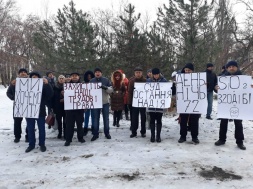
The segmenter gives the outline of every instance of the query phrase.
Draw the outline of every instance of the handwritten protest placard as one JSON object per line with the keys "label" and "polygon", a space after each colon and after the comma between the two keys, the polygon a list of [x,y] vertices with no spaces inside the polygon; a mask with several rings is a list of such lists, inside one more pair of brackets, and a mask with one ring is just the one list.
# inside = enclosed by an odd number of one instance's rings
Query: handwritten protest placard
{"label": "handwritten protest placard", "polygon": [[234,76],[219,76],[218,79],[218,85],[219,87],[217,99],[218,103],[218,113],[217,117],[220,118],[234,119],[253,120],[252,107],[253,109],[253,100],[252,98],[253,90],[251,87],[252,81],[250,76],[236,75],[232,75]]}
{"label": "handwritten protest placard", "polygon": [[177,112],[180,113],[184,113],[199,114],[203,113],[206,114],[207,108],[207,92],[206,79],[206,75],[205,71],[200,73],[195,73],[177,74],[176,77],[176,85],[177,89],[176,93],[177,97]]}
{"label": "handwritten protest placard", "polygon": [[16,78],[15,92],[14,113],[14,117],[36,118],[38,118],[39,117],[40,107],[42,95],[43,79],[39,78]]}
{"label": "handwritten protest placard", "polygon": [[64,109],[66,110],[85,109],[91,109],[102,108],[102,89],[100,88],[101,84],[102,83],[83,83],[85,84],[79,83],[65,83],[64,86]]}
{"label": "handwritten protest placard", "polygon": [[171,89],[172,83],[170,82],[152,82],[148,83],[135,83],[134,87],[135,87],[133,94],[133,101],[132,106],[135,107],[157,108],[161,108],[161,109],[170,107],[171,97]]}

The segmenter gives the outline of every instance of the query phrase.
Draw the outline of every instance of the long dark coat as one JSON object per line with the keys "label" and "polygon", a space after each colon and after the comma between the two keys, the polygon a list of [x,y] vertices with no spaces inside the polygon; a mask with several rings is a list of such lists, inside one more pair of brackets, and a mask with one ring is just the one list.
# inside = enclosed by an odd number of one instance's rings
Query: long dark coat
{"label": "long dark coat", "polygon": [[[113,92],[110,96],[111,98],[111,110],[116,111],[120,110],[124,110],[124,101],[125,89],[126,91],[125,85],[123,81],[123,76],[121,72],[119,71],[114,71],[111,78],[112,82],[114,91]],[[115,78],[115,74],[119,74],[120,76],[120,86],[116,86],[115,83],[116,83]]]}

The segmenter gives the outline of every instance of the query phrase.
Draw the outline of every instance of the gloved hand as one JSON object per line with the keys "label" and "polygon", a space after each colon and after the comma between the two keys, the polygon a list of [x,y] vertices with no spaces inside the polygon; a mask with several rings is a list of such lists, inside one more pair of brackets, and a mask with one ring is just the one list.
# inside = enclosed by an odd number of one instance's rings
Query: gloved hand
{"label": "gloved hand", "polygon": [[105,89],[103,90],[107,90],[109,88],[107,86],[103,85],[99,88]]}

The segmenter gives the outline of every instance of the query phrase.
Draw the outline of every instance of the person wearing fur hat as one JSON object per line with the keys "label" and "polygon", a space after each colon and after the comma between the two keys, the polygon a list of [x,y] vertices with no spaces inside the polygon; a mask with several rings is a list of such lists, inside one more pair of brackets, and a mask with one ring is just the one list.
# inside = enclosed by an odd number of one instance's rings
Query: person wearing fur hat
{"label": "person wearing fur hat", "polygon": [[113,126],[117,126],[118,127],[120,126],[119,122],[121,118],[122,112],[124,109],[124,97],[126,88],[123,80],[123,76],[121,72],[117,70],[112,73],[111,78],[113,90],[113,93],[110,94],[111,100],[111,110],[114,111],[113,116]]}
{"label": "person wearing fur hat", "polygon": [[[89,118],[91,117],[91,130],[92,130],[94,122],[94,117],[92,113],[91,114],[91,109],[87,109],[84,114],[85,117],[84,122],[84,135],[85,137],[88,133]],[[85,83],[89,83],[91,79],[95,77],[94,73],[92,72],[94,71],[89,70],[85,72],[84,75],[84,81]]]}
{"label": "person wearing fur hat", "polygon": [[[22,126],[21,128],[23,118],[17,117],[13,117],[14,121],[14,135],[15,137],[14,142],[17,143],[19,142],[21,137],[22,131]],[[6,93],[9,99],[13,101],[15,100],[15,86],[16,80],[13,80],[9,86]],[[18,72],[18,78],[27,78],[28,76],[28,71],[24,68],[20,68]],[[26,126],[26,129],[25,142],[28,142],[28,131]],[[14,106],[14,101],[13,104]]]}
{"label": "person wearing fur hat", "polygon": [[[74,133],[75,123],[77,127],[77,136],[78,142],[82,143],[86,142],[85,141],[83,137],[84,133],[83,134],[83,129],[82,125],[84,120],[84,110],[82,109],[76,109],[72,110],[65,110],[66,118],[65,117],[66,123],[66,127],[65,138],[66,140],[64,146],[69,146],[72,141]],[[68,83],[81,83],[80,78],[80,74],[77,72],[72,72],[70,75],[70,82]]]}
{"label": "person wearing fur hat", "polygon": [[[148,110],[150,117],[150,123],[149,121],[151,133],[151,137],[150,141],[153,142],[161,142],[161,138],[160,136],[162,127],[162,123],[163,109],[153,108],[149,108]],[[160,70],[157,68],[153,68],[152,71],[152,78],[147,79],[147,82],[167,82],[167,80],[160,74]],[[156,137],[155,134],[155,128],[156,130]]]}
{"label": "person wearing fur hat", "polygon": [[[179,140],[177,141],[180,143],[182,143],[186,141],[187,131],[187,125],[188,123],[190,128],[192,139],[192,141],[196,144],[200,143],[199,142],[198,136],[199,124],[199,120],[200,114],[193,114],[185,113],[181,113],[180,116],[179,121],[180,119],[180,135],[181,135]],[[194,69],[194,65],[191,63],[187,63],[183,69],[182,69],[181,73],[187,74],[189,73],[193,73]]]}
{"label": "person wearing fur hat", "polygon": [[130,136],[130,138],[136,137],[139,124],[139,115],[140,113],[141,121],[141,130],[140,132],[142,137],[146,137],[146,108],[132,107],[133,96],[134,90],[134,83],[137,82],[146,82],[146,78],[143,77],[143,71],[140,67],[136,67],[134,70],[134,78],[133,78],[129,81],[128,94],[128,104],[130,104],[132,108],[131,116],[131,129],[132,133]]}
{"label": "person wearing fur hat", "polygon": [[[242,120],[234,119],[235,129],[235,137],[237,146],[242,150],[246,150],[246,148],[243,143],[244,138],[243,129]],[[226,136],[228,124],[228,119],[221,118],[220,125],[219,136],[219,140],[215,142],[215,145],[218,146],[224,145],[226,141],[227,136]],[[235,61],[229,61],[226,65],[226,70],[227,70],[225,74],[227,76],[238,75],[242,75],[242,74],[238,67],[238,63]],[[219,89],[218,85],[215,86],[216,90],[218,90]]]}
{"label": "person wearing fur hat", "polygon": [[[51,86],[50,84],[49,86],[47,79],[43,78],[43,82],[42,95],[40,107],[39,118],[26,118],[27,124],[29,141],[29,145],[25,152],[27,153],[34,149],[35,147],[36,142],[35,135],[35,123],[36,121],[38,126],[39,132],[39,144],[41,152],[45,152],[46,151],[45,140],[46,133],[45,130],[45,123],[46,109],[45,107],[48,100],[48,99],[52,98],[53,94],[53,90]],[[30,79],[31,78],[41,78],[41,76],[38,72],[34,71],[29,74]]]}
{"label": "person wearing fur hat", "polygon": [[207,110],[206,119],[212,120],[211,116],[213,103],[213,92],[215,91],[215,87],[217,84],[217,77],[215,73],[213,71],[214,65],[212,63],[208,63],[206,67],[207,67],[206,70],[207,92],[207,97],[208,105]]}
{"label": "person wearing fur hat", "polygon": [[102,109],[92,109],[92,112],[94,116],[94,123],[92,132],[93,136],[91,140],[92,141],[94,141],[98,139],[99,137],[99,125],[100,115],[101,111],[102,111],[104,127],[104,132],[105,136],[107,139],[111,139],[111,136],[109,130],[110,130],[109,123],[109,96],[113,91],[112,85],[109,79],[105,77],[102,76],[102,71],[100,68],[96,68],[94,69],[94,73],[95,77],[89,81],[92,83],[102,83],[101,90],[102,88],[102,100],[103,106],[102,104]]}

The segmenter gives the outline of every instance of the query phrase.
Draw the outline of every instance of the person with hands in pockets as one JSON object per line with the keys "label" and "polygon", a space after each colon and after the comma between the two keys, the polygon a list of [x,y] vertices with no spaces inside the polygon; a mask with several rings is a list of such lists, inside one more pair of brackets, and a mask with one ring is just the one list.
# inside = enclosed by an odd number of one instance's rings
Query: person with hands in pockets
{"label": "person with hands in pockets", "polygon": [[110,130],[109,125],[109,96],[113,91],[112,85],[109,79],[105,77],[102,76],[102,71],[100,68],[96,68],[95,67],[94,72],[95,77],[90,80],[90,83],[102,83],[101,87],[102,91],[102,103],[103,103],[102,108],[103,109],[96,108],[98,109],[92,109],[92,113],[94,117],[94,123],[92,132],[93,136],[91,140],[92,141],[94,141],[99,138],[99,127],[100,115],[101,109],[102,111],[104,127],[104,132],[105,136],[107,139],[111,139],[111,137],[109,131]]}

